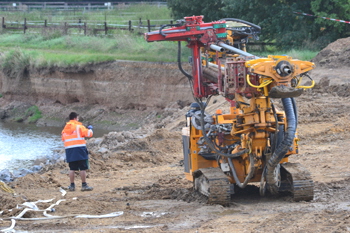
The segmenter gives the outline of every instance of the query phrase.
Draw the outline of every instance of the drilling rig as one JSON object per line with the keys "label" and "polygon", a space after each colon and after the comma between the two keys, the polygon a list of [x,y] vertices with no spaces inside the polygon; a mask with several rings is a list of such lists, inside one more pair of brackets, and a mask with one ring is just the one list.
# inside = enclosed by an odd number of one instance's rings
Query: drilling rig
{"label": "drilling rig", "polygon": [[[256,35],[260,30],[260,26],[245,22],[248,27],[252,27],[249,35],[232,30],[227,25],[227,21],[238,20],[230,18],[207,23],[203,22],[203,16],[191,16],[179,21],[175,24],[162,25],[158,31],[145,33],[145,38],[147,42],[164,41],[178,41],[178,65],[180,70],[189,80],[195,101],[186,116],[187,124],[182,130],[185,178],[193,182],[194,190],[208,197],[208,203],[219,204],[226,206],[230,204],[231,198],[236,189],[244,189],[249,184],[254,184],[259,186],[260,195],[277,195],[281,193],[289,193],[295,201],[309,201],[313,199],[314,185],[309,172],[299,163],[289,163],[289,156],[298,153],[297,123],[298,119],[295,98],[303,94],[304,90],[314,86],[314,82],[307,72],[315,67],[314,63],[295,59],[288,56],[270,56],[261,58],[247,52],[241,42],[246,42],[245,38]],[[206,112],[206,108],[210,103],[211,96],[221,96],[228,101],[228,108],[225,113],[219,108],[212,116]],[[191,62],[192,69],[189,73],[183,69],[181,59],[181,41],[185,42],[192,53]],[[284,107],[282,111],[277,108],[277,103]],[[218,53],[230,54],[224,57]],[[307,78],[309,85],[303,84]],[[240,43],[233,43],[238,39]]]}

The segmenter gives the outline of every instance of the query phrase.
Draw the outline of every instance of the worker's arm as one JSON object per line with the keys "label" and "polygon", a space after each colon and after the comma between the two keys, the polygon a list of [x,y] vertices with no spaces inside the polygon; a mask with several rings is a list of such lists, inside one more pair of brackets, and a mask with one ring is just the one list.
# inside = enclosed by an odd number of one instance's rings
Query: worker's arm
{"label": "worker's arm", "polygon": [[81,136],[84,137],[91,137],[93,136],[93,132],[92,129],[87,129],[85,126],[81,125],[80,128],[81,132]]}

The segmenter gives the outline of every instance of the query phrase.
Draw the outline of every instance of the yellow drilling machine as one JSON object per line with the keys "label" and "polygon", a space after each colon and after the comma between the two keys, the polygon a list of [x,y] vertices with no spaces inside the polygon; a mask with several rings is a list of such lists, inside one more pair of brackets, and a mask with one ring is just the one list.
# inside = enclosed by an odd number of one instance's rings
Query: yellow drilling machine
{"label": "yellow drilling machine", "polygon": [[[243,189],[249,184],[259,185],[260,195],[276,195],[280,193],[290,193],[295,201],[308,201],[313,199],[313,182],[308,171],[299,164],[289,162],[289,156],[298,153],[297,123],[298,119],[295,98],[301,95],[305,89],[314,87],[314,82],[307,72],[315,67],[314,63],[295,59],[288,56],[274,56],[270,55],[266,58],[261,58],[248,53],[245,48],[249,38],[256,37],[260,31],[260,27],[251,23],[237,19],[229,18],[207,23],[203,22],[203,16],[191,16],[179,21],[175,24],[162,25],[158,31],[145,33],[145,38],[148,42],[161,41],[178,41],[178,63],[180,71],[189,79],[194,99],[186,116],[188,125],[182,129],[185,177],[193,183],[194,189],[208,197],[208,202],[216,204],[229,205],[231,196],[239,188]],[[221,96],[228,101],[228,110],[217,109],[214,114],[207,113],[205,108],[209,105],[211,96]],[[192,69],[189,73],[183,69],[181,59],[181,41],[185,41],[192,54],[191,61]],[[276,108],[278,103],[283,110]]]}

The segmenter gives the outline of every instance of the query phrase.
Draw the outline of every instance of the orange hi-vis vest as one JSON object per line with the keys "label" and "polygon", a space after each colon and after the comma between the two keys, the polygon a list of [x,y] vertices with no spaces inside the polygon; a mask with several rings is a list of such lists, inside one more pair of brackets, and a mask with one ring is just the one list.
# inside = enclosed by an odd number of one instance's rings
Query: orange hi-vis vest
{"label": "orange hi-vis vest", "polygon": [[93,136],[93,132],[91,129],[87,129],[86,127],[82,125],[82,123],[75,120],[69,120],[71,121],[67,122],[62,132],[62,140],[64,144],[65,149],[79,147],[86,146],[86,142],[84,137],[91,137]]}

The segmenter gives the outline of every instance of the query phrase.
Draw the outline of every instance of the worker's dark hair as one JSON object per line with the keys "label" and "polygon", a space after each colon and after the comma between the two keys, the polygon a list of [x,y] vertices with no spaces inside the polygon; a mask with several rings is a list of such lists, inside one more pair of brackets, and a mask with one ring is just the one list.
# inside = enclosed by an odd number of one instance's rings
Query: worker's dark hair
{"label": "worker's dark hair", "polygon": [[75,112],[71,112],[69,115],[69,119],[72,120],[78,117],[78,114]]}

